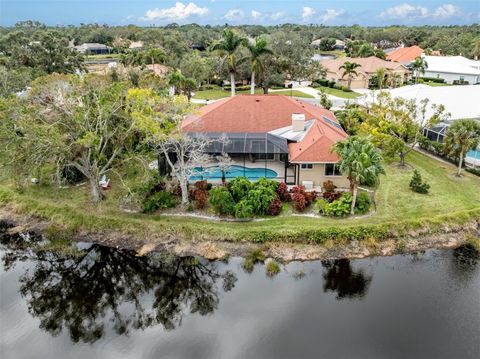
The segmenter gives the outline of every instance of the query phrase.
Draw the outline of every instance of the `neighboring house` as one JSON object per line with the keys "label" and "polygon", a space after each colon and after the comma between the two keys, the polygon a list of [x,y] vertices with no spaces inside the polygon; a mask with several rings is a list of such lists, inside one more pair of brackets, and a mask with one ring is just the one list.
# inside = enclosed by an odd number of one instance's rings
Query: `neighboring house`
{"label": "neighboring house", "polygon": [[371,77],[373,76],[378,69],[384,68],[388,74],[393,74],[398,73],[400,76],[400,82],[403,83],[408,79],[409,71],[404,65],[400,63],[382,60],[374,56],[364,58],[338,58],[338,59],[322,61],[322,64],[325,68],[327,72],[326,77],[329,80],[334,81],[341,85],[346,86],[348,85],[348,75],[343,76],[344,72],[341,67],[346,61],[359,64],[361,66],[356,69],[357,76],[353,76],[351,87],[353,89],[364,88],[368,88]]}
{"label": "neighboring house", "polygon": [[[321,187],[324,181],[332,180],[335,185],[343,188],[348,186],[348,179],[339,173],[336,164],[339,160],[338,156],[331,151],[332,145],[348,137],[331,111],[282,95],[236,95],[202,107],[198,113],[188,116],[182,124],[182,131],[192,136],[206,136],[215,141],[209,147],[208,153],[213,154],[228,153],[234,162],[236,172],[253,180],[263,177],[273,178],[291,185],[302,184],[311,189]],[[214,140],[227,136],[228,142],[225,146]]]}
{"label": "neighboring house", "polygon": [[455,83],[475,84],[480,83],[480,61],[471,60],[461,56],[424,56],[424,58],[427,63],[427,69],[420,75],[425,77],[440,78],[444,79],[446,83],[450,84]]}
{"label": "neighboring house", "polygon": [[[423,84],[418,84],[382,91],[387,91],[395,98],[400,97],[409,100],[414,99],[419,105],[421,100],[425,99],[429,99],[429,105],[425,115],[430,118],[433,114],[432,104],[441,105],[445,106],[445,112],[449,114],[448,118],[449,119],[436,125],[429,129],[425,130],[424,135],[432,141],[443,142],[448,126],[455,121],[461,119],[475,119],[480,121],[480,86],[476,85],[450,86],[446,86],[434,87]],[[467,154],[466,161],[466,165],[471,164],[480,167],[480,147],[475,151],[471,151]],[[373,91],[366,96],[368,97],[358,100],[358,104],[367,106],[374,101],[379,91]]]}
{"label": "neighboring house", "polygon": [[74,46],[74,47],[77,51],[83,54],[96,54],[94,55],[103,54],[108,54],[112,51],[111,47],[109,47],[103,44],[95,43],[83,43],[85,44]]}
{"label": "neighboring house", "polygon": [[414,45],[416,46],[398,48],[388,53],[387,58],[388,61],[392,61],[401,63],[407,65],[412,62],[418,57],[424,56],[424,51],[421,47]]}
{"label": "neighboring house", "polygon": [[147,64],[146,67],[151,71],[157,75],[162,77],[166,75],[167,73],[171,71],[171,68],[167,66],[160,64]]}

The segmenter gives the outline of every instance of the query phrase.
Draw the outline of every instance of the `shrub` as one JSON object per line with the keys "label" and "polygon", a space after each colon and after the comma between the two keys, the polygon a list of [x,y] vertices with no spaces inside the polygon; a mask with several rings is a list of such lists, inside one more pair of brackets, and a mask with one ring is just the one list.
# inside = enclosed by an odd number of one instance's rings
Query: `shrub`
{"label": "shrub", "polygon": [[256,188],[263,187],[268,188],[274,191],[276,191],[278,187],[279,183],[277,181],[271,180],[265,178],[261,178],[256,182],[254,183],[254,187]]}
{"label": "shrub", "polygon": [[305,210],[306,206],[306,202],[305,197],[302,193],[298,192],[292,194],[293,205],[296,211],[302,212]]}
{"label": "shrub", "polygon": [[317,192],[313,190],[314,191],[307,192],[306,191],[304,195],[305,197],[306,206],[308,207],[316,200],[317,196]]}
{"label": "shrub", "polygon": [[362,192],[358,194],[355,205],[355,212],[361,214],[367,213],[370,209],[372,202],[370,197],[368,193],[364,192]]}
{"label": "shrub", "polygon": [[330,203],[334,201],[339,199],[341,197],[342,193],[340,192],[326,192],[322,194],[324,199],[328,201]]}
{"label": "shrub", "polygon": [[290,194],[288,190],[288,186],[283,182],[281,182],[277,187],[276,192],[282,202],[287,202],[291,200],[291,198]]}
{"label": "shrub", "polygon": [[247,200],[244,199],[235,205],[235,217],[240,218],[251,218],[254,216],[254,212],[253,207],[249,204]]}
{"label": "shrub", "polygon": [[324,192],[330,193],[335,191],[336,187],[331,180],[326,180],[328,181],[323,182],[323,188]]}
{"label": "shrub", "polygon": [[193,200],[195,200],[196,206],[199,210],[205,208],[207,200],[208,195],[207,190],[208,186],[207,181],[197,181],[195,184],[195,188],[193,191]]}
{"label": "shrub", "polygon": [[175,206],[176,202],[172,194],[166,190],[162,190],[155,193],[150,196],[143,201],[142,206],[142,211],[145,213],[151,213],[158,209],[170,208]]}
{"label": "shrub", "polygon": [[252,182],[245,177],[238,177],[229,182],[228,187],[233,197],[234,201],[238,203],[239,202],[243,199],[252,188],[253,186]]}
{"label": "shrub", "polygon": [[267,214],[274,216],[278,215],[281,213],[283,205],[282,201],[278,198],[274,198],[269,205],[267,212]]}
{"label": "shrub", "polygon": [[249,191],[245,199],[252,207],[256,215],[262,215],[267,214],[268,209],[270,204],[273,200],[277,196],[275,191],[269,187],[265,187],[259,186]]}
{"label": "shrub", "polygon": [[336,200],[331,203],[326,204],[324,208],[324,214],[330,216],[340,217],[345,216],[349,214],[352,200],[350,192],[344,192],[340,198]]}
{"label": "shrub", "polygon": [[328,203],[329,203],[326,199],[322,198],[322,199],[317,200],[316,205],[316,209],[320,214],[324,214],[325,212],[325,208]]}
{"label": "shrub", "polygon": [[416,170],[415,169],[411,180],[409,186],[412,191],[423,194],[427,194],[429,192],[430,186],[429,184],[423,181],[420,173]]}
{"label": "shrub", "polygon": [[222,215],[230,215],[234,214],[235,208],[235,203],[233,199],[232,195],[227,187],[221,186],[212,189],[209,194],[210,195],[209,202],[212,206],[216,212]]}
{"label": "shrub", "polygon": [[477,176],[480,176],[480,169],[468,168],[464,169],[468,172],[473,174]]}

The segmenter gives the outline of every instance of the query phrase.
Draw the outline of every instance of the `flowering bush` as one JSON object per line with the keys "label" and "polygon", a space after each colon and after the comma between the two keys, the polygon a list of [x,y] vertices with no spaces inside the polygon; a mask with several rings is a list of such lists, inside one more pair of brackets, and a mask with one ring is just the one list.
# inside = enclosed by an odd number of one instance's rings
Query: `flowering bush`
{"label": "flowering bush", "polygon": [[274,216],[278,215],[281,213],[283,204],[282,205],[282,201],[278,198],[274,198],[269,205],[267,212],[267,214]]}

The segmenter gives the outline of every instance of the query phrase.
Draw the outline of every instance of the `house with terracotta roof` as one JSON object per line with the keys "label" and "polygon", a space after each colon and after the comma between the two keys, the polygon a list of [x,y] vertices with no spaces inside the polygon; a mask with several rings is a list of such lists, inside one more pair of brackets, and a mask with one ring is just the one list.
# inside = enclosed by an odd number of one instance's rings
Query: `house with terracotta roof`
{"label": "house with terracotta roof", "polygon": [[416,46],[404,47],[398,48],[391,52],[387,56],[387,60],[397,62],[402,64],[407,65],[414,61],[417,57],[421,57],[425,51],[421,47],[414,45]]}
{"label": "house with terracotta roof", "polygon": [[360,88],[368,88],[371,78],[379,69],[384,68],[387,76],[395,74],[399,75],[400,83],[404,83],[408,78],[410,73],[407,67],[401,63],[383,60],[374,56],[372,56],[365,58],[350,58],[348,57],[331,60],[322,61],[321,64],[326,70],[326,78],[343,86],[348,86],[348,76],[344,76],[344,70],[340,68],[346,61],[359,64],[361,66],[356,69],[357,75],[353,77],[351,84],[351,89]]}
{"label": "house with terracotta roof", "polygon": [[[227,172],[227,179],[238,176],[244,176],[253,180],[263,177],[279,180],[291,185],[303,184],[308,188],[320,188],[324,181],[332,180],[337,187],[348,187],[348,179],[340,174],[336,164],[339,160],[338,156],[331,151],[332,145],[348,137],[331,111],[293,98],[280,95],[238,95],[233,97],[226,98],[200,108],[198,112],[186,117],[182,123],[181,130],[191,136],[206,136],[212,141],[207,150],[210,155],[228,154],[235,164]],[[219,172],[212,162],[212,173],[219,177]],[[206,180],[220,180],[207,174]]]}

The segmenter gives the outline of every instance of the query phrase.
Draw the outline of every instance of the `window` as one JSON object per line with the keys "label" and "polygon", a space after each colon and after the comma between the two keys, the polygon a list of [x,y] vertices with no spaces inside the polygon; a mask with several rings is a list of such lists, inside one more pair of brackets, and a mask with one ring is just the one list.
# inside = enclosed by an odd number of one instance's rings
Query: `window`
{"label": "window", "polygon": [[311,164],[307,163],[303,163],[302,165],[301,163],[301,169],[309,170],[313,169],[313,164],[309,163]]}
{"label": "window", "polygon": [[464,76],[460,76],[460,81],[464,81],[465,77]]}
{"label": "window", "polygon": [[325,165],[325,176],[341,176],[341,173],[336,164],[332,163],[328,163],[326,164]]}

